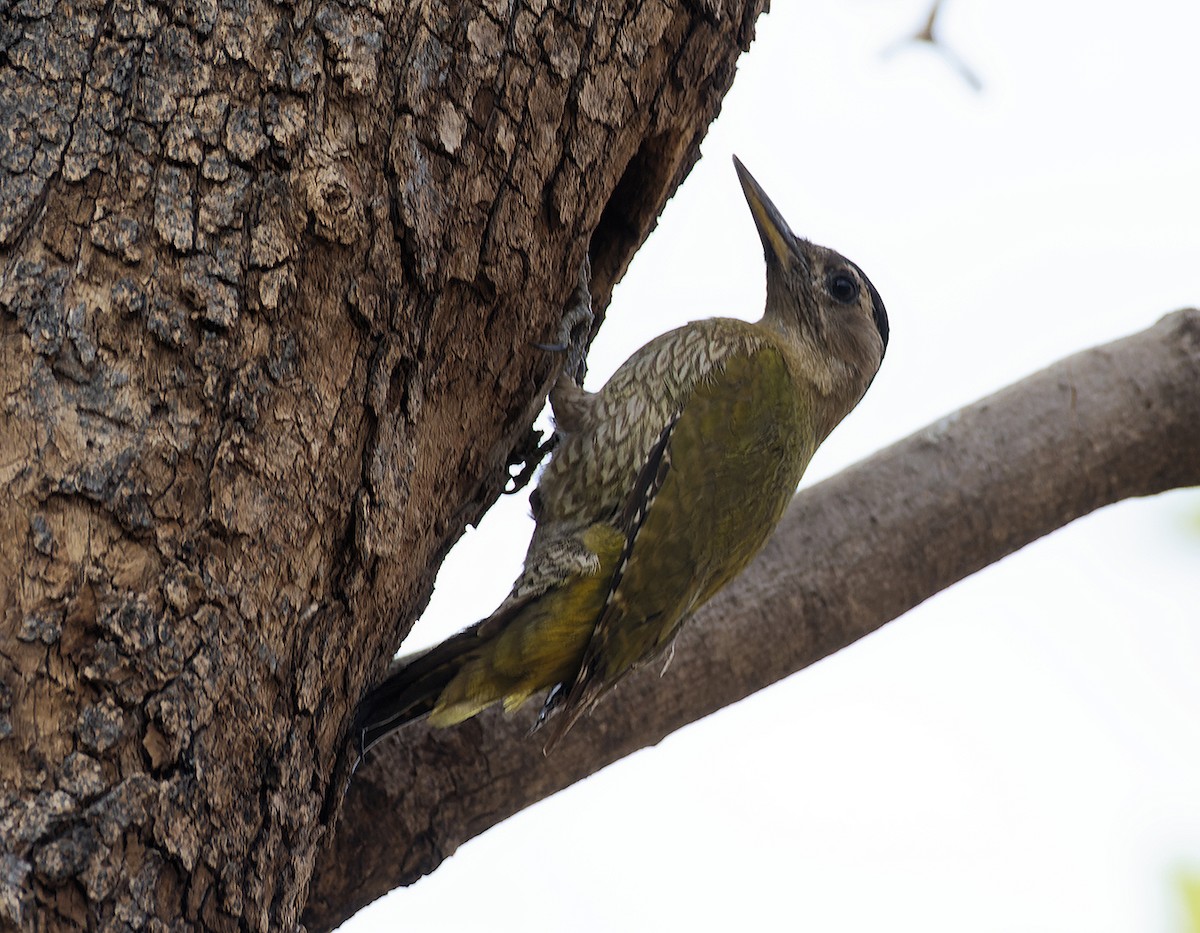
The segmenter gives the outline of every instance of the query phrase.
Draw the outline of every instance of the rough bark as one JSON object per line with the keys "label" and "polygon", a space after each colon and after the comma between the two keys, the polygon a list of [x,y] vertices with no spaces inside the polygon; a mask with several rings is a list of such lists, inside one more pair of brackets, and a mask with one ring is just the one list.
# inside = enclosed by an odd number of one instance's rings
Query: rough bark
{"label": "rough bark", "polygon": [[534,710],[510,717],[487,714],[448,731],[413,723],[379,746],[352,781],[333,843],[318,863],[306,917],[309,930],[330,929],[370,900],[428,873],[465,841],[501,820],[667,734],[838,650],[973,572],[1082,515],[1122,499],[1200,483],[1200,310],[1174,313],[1143,333],[1073,356],[931,426],[797,496],[761,558],[685,626],[667,674],[646,667],[625,681],[546,758],[526,734]]}
{"label": "rough bark", "polygon": [[598,308],[693,161],[765,0],[483,0],[454,2],[199,0],[164,6],[139,0],[26,0],[0,5],[0,782],[0,921],[34,927],[288,929],[298,921],[312,867],[340,808],[339,753],[350,712],[424,606],[441,555],[498,494],[558,364],[530,343],[553,339],[562,305],[590,244]]}

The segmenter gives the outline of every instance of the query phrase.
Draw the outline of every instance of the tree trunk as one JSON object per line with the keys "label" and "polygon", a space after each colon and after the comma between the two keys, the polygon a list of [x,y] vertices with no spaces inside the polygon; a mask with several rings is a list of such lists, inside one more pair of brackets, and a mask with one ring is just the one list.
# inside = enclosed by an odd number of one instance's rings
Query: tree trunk
{"label": "tree trunk", "polygon": [[530,448],[530,426],[558,365],[531,342],[552,340],[577,268],[590,247],[598,308],[691,164],[766,0],[341,3],[190,2],[174,7],[131,2],[20,0],[0,13],[0,641],[0,919],[35,929],[155,926],[277,930],[297,924],[315,863],[341,808],[343,734],[353,709],[425,605],[441,556],[502,490],[509,463]]}

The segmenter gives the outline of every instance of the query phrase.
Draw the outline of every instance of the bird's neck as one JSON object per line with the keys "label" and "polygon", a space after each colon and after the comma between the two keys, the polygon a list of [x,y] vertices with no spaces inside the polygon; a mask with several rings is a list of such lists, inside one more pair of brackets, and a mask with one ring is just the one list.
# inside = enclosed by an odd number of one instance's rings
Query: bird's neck
{"label": "bird's neck", "polygon": [[786,360],[799,393],[810,397],[814,401],[824,423],[817,427],[823,439],[861,399],[870,379],[829,349],[821,338],[799,325],[792,315],[772,314],[769,308],[758,324],[771,336]]}

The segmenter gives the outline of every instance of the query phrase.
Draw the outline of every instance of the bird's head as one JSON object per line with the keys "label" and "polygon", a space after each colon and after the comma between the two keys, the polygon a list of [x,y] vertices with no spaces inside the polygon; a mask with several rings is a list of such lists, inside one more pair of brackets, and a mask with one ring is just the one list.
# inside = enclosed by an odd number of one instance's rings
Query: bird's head
{"label": "bird's head", "polygon": [[793,235],[784,218],[743,164],[734,156],[735,166],[763,244],[767,269],[767,298],[763,324],[784,331],[800,346],[806,370],[818,388],[827,394],[848,391],[861,397],[880,366],[888,342],[889,328],[885,307],[877,290],[858,266],[836,252]]}

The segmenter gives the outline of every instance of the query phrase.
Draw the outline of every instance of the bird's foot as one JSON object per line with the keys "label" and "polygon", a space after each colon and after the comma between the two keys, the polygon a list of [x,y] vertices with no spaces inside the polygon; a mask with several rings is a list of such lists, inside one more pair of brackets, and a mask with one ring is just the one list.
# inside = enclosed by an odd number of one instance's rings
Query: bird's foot
{"label": "bird's foot", "polygon": [[543,443],[541,431],[531,428],[524,440],[510,452],[506,465],[509,475],[509,480],[502,492],[507,495],[515,494],[524,488],[530,481],[543,461],[555,448],[559,441],[559,437],[555,432]]}
{"label": "bird's foot", "polygon": [[589,338],[594,317],[591,306],[590,283],[590,259],[585,255],[578,274],[578,280],[565,307],[555,344],[533,344],[539,349],[550,352],[566,352],[563,373],[578,385],[582,385],[586,370],[586,356]]}

